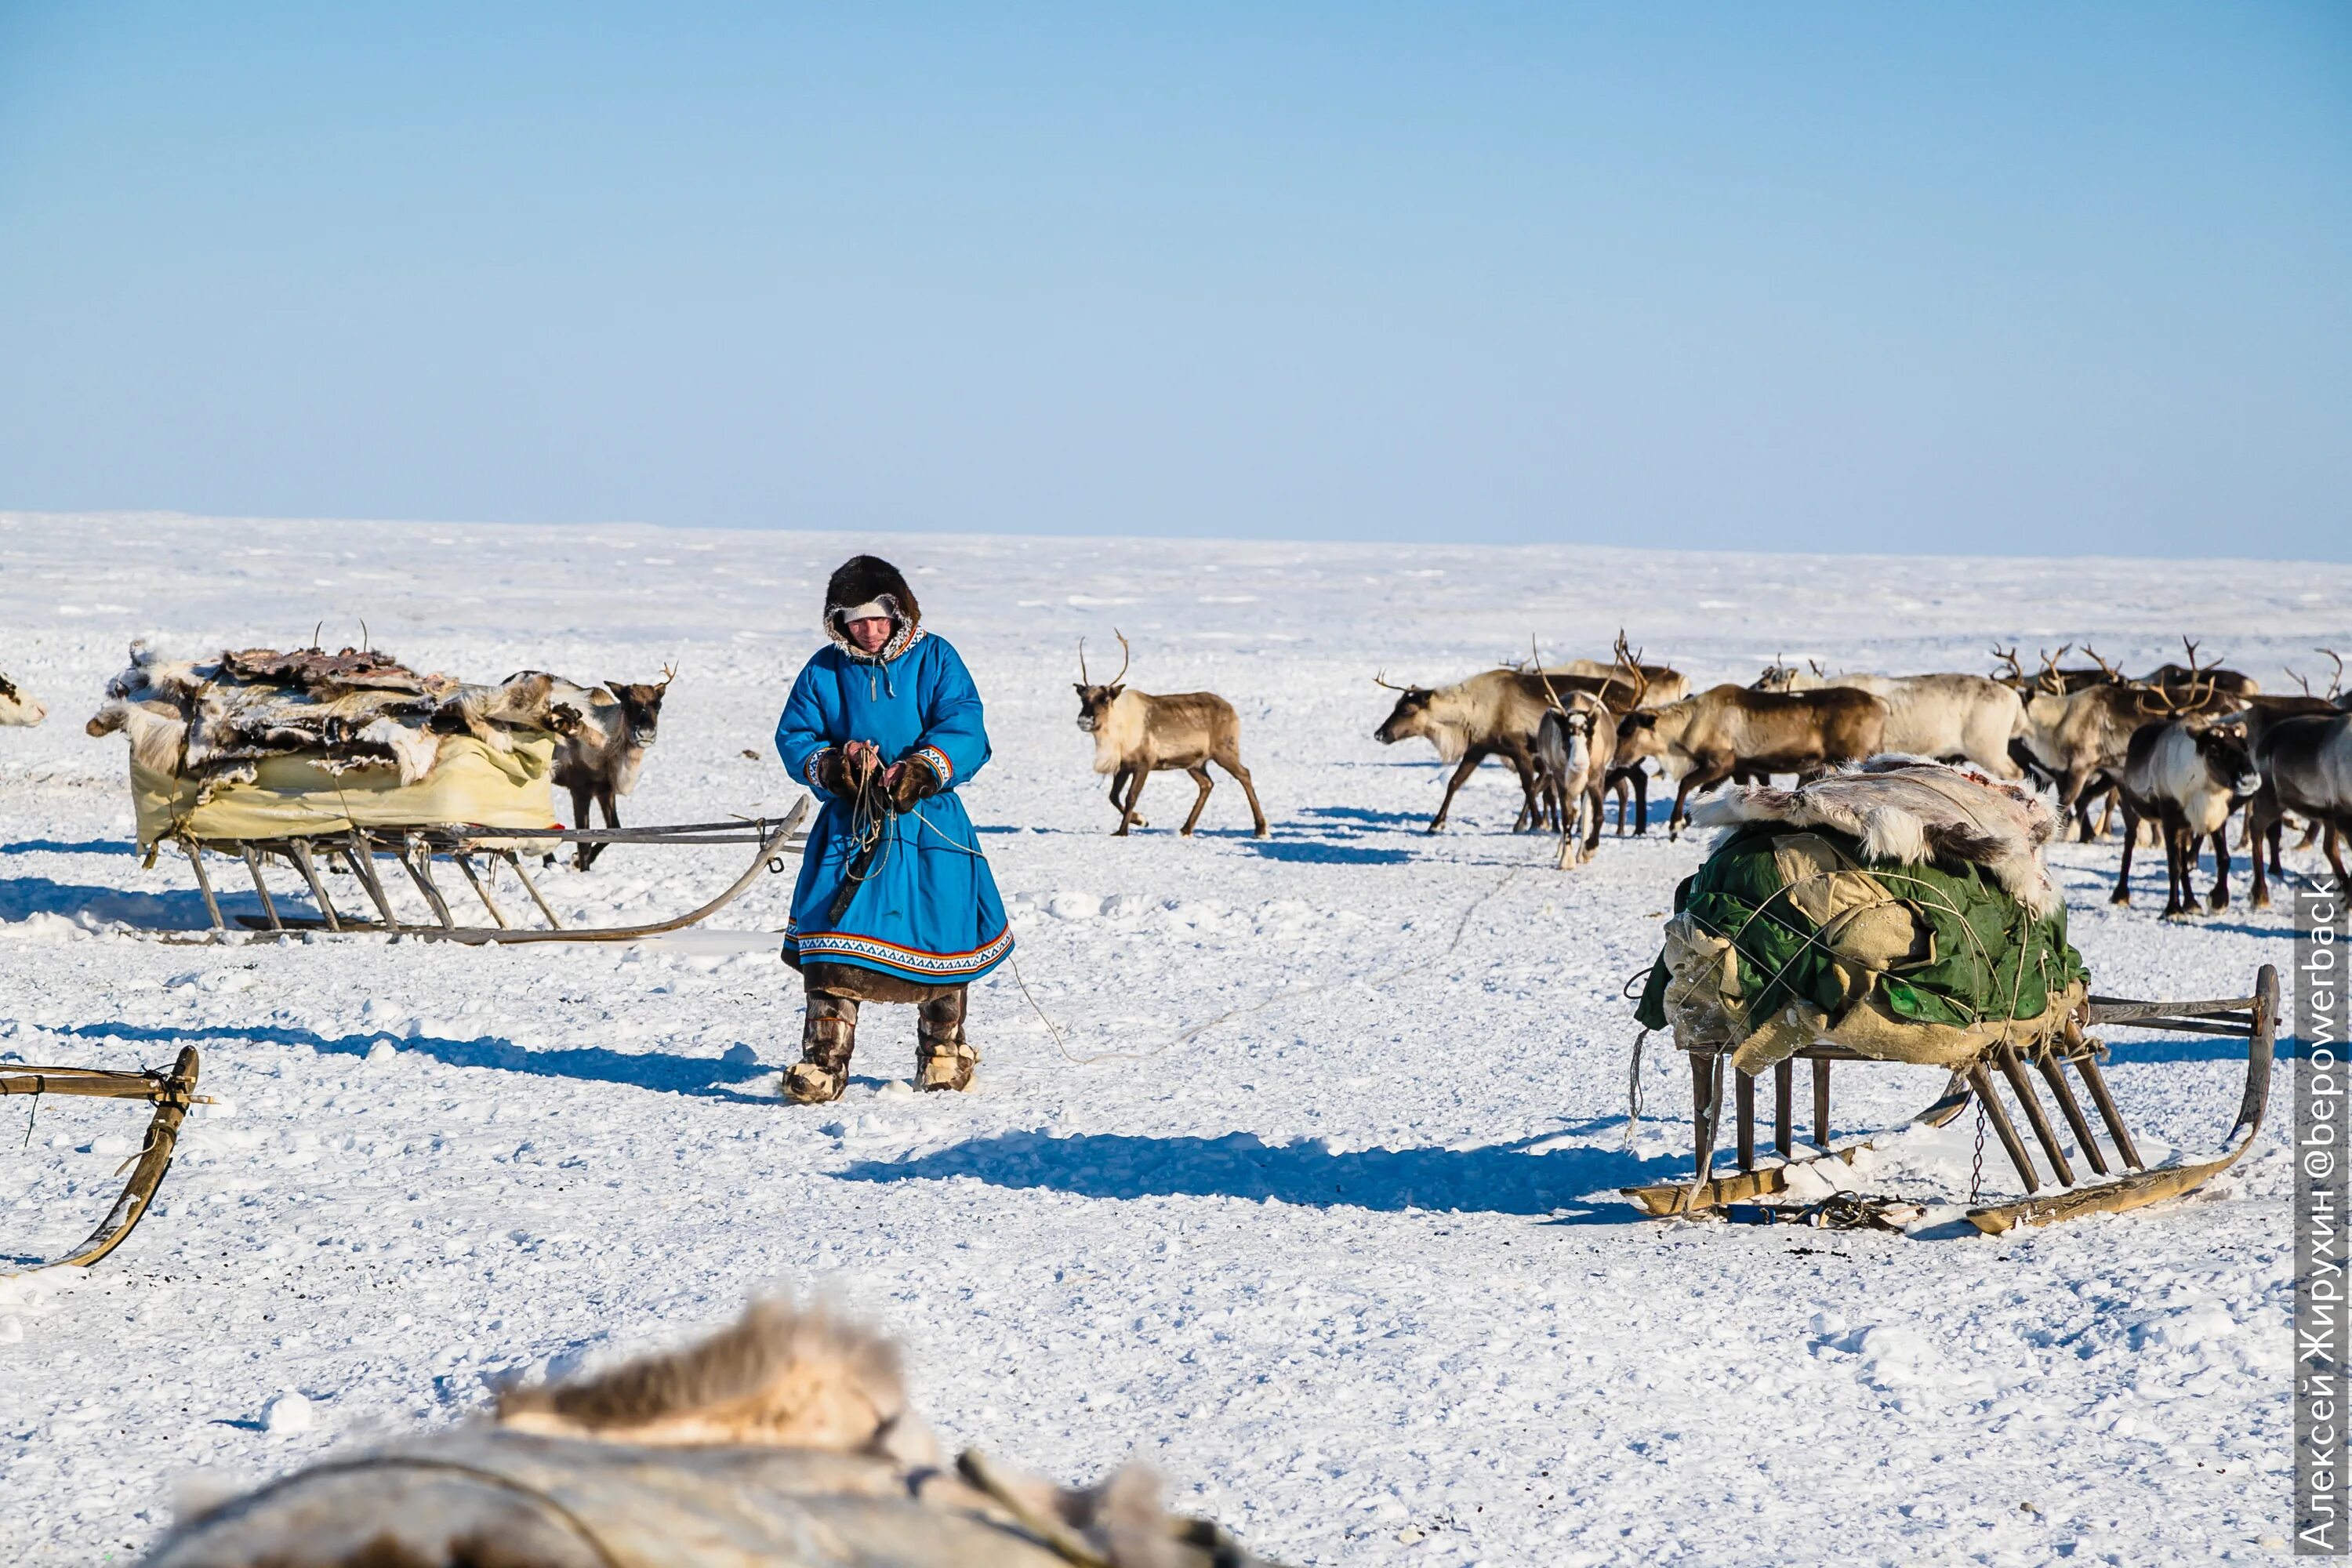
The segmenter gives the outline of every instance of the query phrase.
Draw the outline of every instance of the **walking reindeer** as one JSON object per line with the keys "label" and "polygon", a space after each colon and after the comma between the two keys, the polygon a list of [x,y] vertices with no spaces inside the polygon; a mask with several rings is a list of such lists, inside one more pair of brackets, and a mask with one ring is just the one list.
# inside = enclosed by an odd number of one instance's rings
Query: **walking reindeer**
{"label": "walking reindeer", "polygon": [[1134,809],[1147,776],[1154,771],[1182,770],[1195,781],[1199,793],[1180,834],[1192,836],[1213,786],[1206,763],[1213,761],[1241,785],[1250,805],[1255,837],[1266,837],[1268,828],[1249,773],[1239,758],[1237,712],[1224,699],[1208,691],[1154,696],[1128,689],[1122,684],[1132,657],[1127,639],[1115,630],[1124,654],[1121,669],[1108,684],[1091,683],[1080,641],[1081,680],[1075,684],[1080,706],[1076,727],[1095,739],[1094,772],[1111,776],[1110,797],[1121,818],[1114,836],[1127,836],[1130,826],[1147,826]]}

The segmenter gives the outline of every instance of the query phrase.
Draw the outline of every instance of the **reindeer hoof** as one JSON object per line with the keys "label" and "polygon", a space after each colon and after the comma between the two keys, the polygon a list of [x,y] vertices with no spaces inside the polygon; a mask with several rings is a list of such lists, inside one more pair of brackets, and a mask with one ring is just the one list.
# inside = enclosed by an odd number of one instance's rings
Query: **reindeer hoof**
{"label": "reindeer hoof", "polygon": [[2110,897],[2110,904],[2119,906],[2129,906],[2131,902],[2131,895],[2127,889],[2118,889]]}

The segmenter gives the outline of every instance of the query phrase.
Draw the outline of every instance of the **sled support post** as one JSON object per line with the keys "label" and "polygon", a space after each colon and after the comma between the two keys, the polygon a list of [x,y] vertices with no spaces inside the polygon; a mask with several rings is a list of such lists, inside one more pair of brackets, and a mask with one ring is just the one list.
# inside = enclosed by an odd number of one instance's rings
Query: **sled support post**
{"label": "sled support post", "polygon": [[182,843],[189,859],[214,931],[225,932],[226,927],[214,891],[201,858],[201,849],[193,839],[183,838]]}
{"label": "sled support post", "polygon": [[306,882],[329,931],[340,932],[342,928],[338,913],[330,899],[311,857],[309,841],[298,836],[287,841],[287,852]]}
{"label": "sled support post", "polygon": [[2046,1043],[2033,1057],[2034,1066],[2051,1091],[2084,1159],[2095,1174],[2110,1174],[2110,1167],[2090,1128],[2079,1103],[2063,1076],[2058,1059]]}
{"label": "sled support post", "polygon": [[1755,1075],[1734,1069],[1736,1078],[1737,1143],[1738,1168],[1743,1173],[1755,1170]]}
{"label": "sled support post", "polygon": [[1831,1063],[1827,1058],[1815,1058],[1811,1063],[1811,1071],[1815,1146],[1825,1150],[1831,1145],[1830,1095],[1830,1078]]}
{"label": "sled support post", "polygon": [[1996,1049],[1996,1060],[2049,1160],[2059,1186],[2074,1186],[2075,1180],[2074,1170],[2049,1120],[2022,1069],[2013,1046],[2004,1040]]}
{"label": "sled support post", "polygon": [[389,902],[387,895],[374,869],[373,850],[362,831],[354,826],[351,831],[344,855],[354,874],[367,891],[387,931],[397,931],[401,924]]}
{"label": "sled support post", "polygon": [[2084,1054],[2074,1058],[2074,1065],[2091,1093],[2095,1105],[2109,1131],[2118,1155],[2129,1170],[2143,1170],[2145,1166],[2093,1054]]}
{"label": "sled support post", "polygon": [[447,906],[429,876],[430,847],[419,848],[411,836],[404,838],[398,858],[424,897],[443,929],[455,929],[455,923]]}
{"label": "sled support post", "polygon": [[1792,1100],[1793,1096],[1793,1059],[1784,1059],[1774,1068],[1775,1110],[1775,1145],[1777,1152],[1785,1160],[1792,1154],[1793,1134]]}
{"label": "sled support post", "polygon": [[509,929],[509,922],[492,900],[486,886],[477,874],[469,855],[459,853],[451,857],[478,898],[490,915],[497,927],[501,930]]}
{"label": "sled support post", "polygon": [[2010,1160],[2021,1177],[2027,1194],[2040,1191],[2041,1182],[2028,1152],[1998,1097],[1990,1074],[1980,1060],[1969,1068],[1969,1081],[1979,1101]]}
{"label": "sled support post", "polygon": [[274,932],[282,932],[285,929],[263,876],[261,857],[250,842],[240,842],[238,848],[261,901],[270,930]]}
{"label": "sled support post", "polygon": [[551,931],[560,931],[563,930],[562,924],[532,881],[516,851],[509,848],[502,852],[503,858],[514,871],[528,895],[548,922]]}

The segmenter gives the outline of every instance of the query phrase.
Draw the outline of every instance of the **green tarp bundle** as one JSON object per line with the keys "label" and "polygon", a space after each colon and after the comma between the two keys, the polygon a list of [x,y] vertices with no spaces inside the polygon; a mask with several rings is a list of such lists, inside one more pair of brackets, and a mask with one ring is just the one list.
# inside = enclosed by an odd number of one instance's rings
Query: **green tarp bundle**
{"label": "green tarp bundle", "polygon": [[1677,889],[1664,949],[1649,975],[1636,1016],[1645,1029],[1672,1028],[1682,1047],[1729,1049],[1739,1070],[1754,1073],[1816,1040],[1844,1045],[1873,1058],[1957,1067],[1974,1060],[1998,1039],[2028,1047],[2056,1032],[2085,995],[2085,970],[2067,939],[2063,902],[2038,918],[1979,863],[1946,857],[1909,863],[1864,858],[1857,837],[1828,827],[1755,820],[1734,829]]}

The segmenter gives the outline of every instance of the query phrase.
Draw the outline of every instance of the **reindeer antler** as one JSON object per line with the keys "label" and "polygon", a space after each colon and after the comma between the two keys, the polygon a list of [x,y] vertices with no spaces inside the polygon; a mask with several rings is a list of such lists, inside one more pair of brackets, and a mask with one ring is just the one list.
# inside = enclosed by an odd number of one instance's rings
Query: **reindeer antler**
{"label": "reindeer antler", "polygon": [[2058,667],[2060,659],[2072,650],[2073,644],[2063,645],[2054,654],[2045,648],[2040,651],[2043,668],[2034,679],[2048,692],[2063,694],[2064,682]]}
{"label": "reindeer antler", "polygon": [[1131,661],[1131,649],[1122,633],[1114,628],[1115,636],[1119,642],[1123,652],[1123,661],[1120,670],[1108,684],[1115,687],[1120,685]]}
{"label": "reindeer antler", "polygon": [[1826,672],[1818,660],[1808,656],[1807,664],[1817,678],[1826,679]]}
{"label": "reindeer antler", "polygon": [[2184,635],[2182,638],[2188,660],[2188,666],[2192,682],[2200,670],[2197,656],[2198,643]]}
{"label": "reindeer antler", "polygon": [[660,670],[661,678],[657,685],[665,689],[673,681],[677,672],[677,664],[666,660]]}
{"label": "reindeer antler", "polygon": [[1414,689],[1389,683],[1384,679],[1384,668],[1375,675],[1374,679],[1375,684],[1382,689],[1401,692],[1407,692]]}
{"label": "reindeer antler", "polygon": [[1079,639],[1078,650],[1081,665],[1081,685],[1091,685],[1084,655],[1084,640],[1083,637]]}
{"label": "reindeer antler", "polygon": [[2083,650],[2085,656],[2090,658],[2099,667],[2108,681],[2117,684],[2130,684],[2127,678],[2123,675],[2118,668],[2099,655],[2086,642]]}
{"label": "reindeer antler", "polygon": [[2024,672],[2019,660],[2017,646],[2012,646],[2009,650],[2003,650],[1996,644],[1991,647],[1990,651],[1998,664],[2006,664],[2011,677],[2021,684],[2030,684],[2030,679]]}
{"label": "reindeer antler", "polygon": [[1535,636],[1531,634],[1530,640],[1531,660],[1531,671],[1543,689],[1547,705],[1550,710],[1566,718],[1567,712],[1543,668],[1539,647]]}
{"label": "reindeer antler", "polygon": [[2331,700],[2336,697],[2342,686],[2346,666],[2342,657],[2330,648],[2320,647],[2314,650],[2323,653],[2330,658],[2334,666],[2334,674],[2329,683],[2326,697]]}
{"label": "reindeer antler", "polygon": [[1642,664],[1642,651],[1630,648],[1624,629],[1621,626],[1615,637],[1613,656],[1617,663],[1626,670],[1633,690],[1633,708],[1639,709],[1646,695],[1647,679]]}

